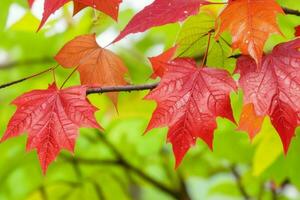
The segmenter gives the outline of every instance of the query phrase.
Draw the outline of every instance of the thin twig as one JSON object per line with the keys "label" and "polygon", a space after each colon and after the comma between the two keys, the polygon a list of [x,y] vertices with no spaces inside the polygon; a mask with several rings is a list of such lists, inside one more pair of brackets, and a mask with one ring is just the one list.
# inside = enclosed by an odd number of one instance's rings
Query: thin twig
{"label": "thin twig", "polygon": [[0,84],[0,89],[1,89],[14,85],[18,83],[20,83],[27,80],[38,76],[51,71],[55,69],[57,66],[53,67],[47,69],[43,71],[29,76],[15,81],[1,85]]}
{"label": "thin twig", "polygon": [[236,181],[238,188],[240,192],[244,198],[245,200],[249,200],[250,198],[250,196],[245,189],[242,183],[241,177],[237,170],[235,166],[232,166],[231,169],[231,171]]}
{"label": "thin twig", "polygon": [[208,32],[208,40],[206,49],[203,59],[201,67],[205,67],[203,66],[206,65],[208,54],[210,46],[211,36],[211,32],[212,31]]}

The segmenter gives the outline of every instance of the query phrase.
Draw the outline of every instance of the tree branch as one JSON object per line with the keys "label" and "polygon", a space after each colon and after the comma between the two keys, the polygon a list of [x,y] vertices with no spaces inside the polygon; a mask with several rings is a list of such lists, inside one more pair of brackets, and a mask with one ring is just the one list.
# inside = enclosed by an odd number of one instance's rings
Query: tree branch
{"label": "tree branch", "polygon": [[283,7],[283,9],[285,13],[286,14],[295,15],[296,16],[300,16],[300,11],[296,10],[295,10],[288,8]]}
{"label": "tree branch", "polygon": [[117,86],[109,86],[96,88],[94,87],[88,89],[87,91],[87,95],[94,94],[104,93],[111,92],[120,92],[124,91],[127,92],[136,91],[147,90],[151,90],[157,87],[159,83],[154,83],[150,84],[135,85]]}
{"label": "tree branch", "polygon": [[[86,93],[88,94],[86,95],[103,93],[112,92],[120,92],[124,91],[127,92],[136,91],[147,90],[151,90],[157,87],[159,83],[153,83],[151,84],[134,85],[116,86],[96,87],[89,87]],[[57,66],[46,69],[46,70],[43,71],[21,79],[7,83],[0,85],[0,89],[3,89],[10,86],[23,82],[30,79],[46,73],[54,70]]]}

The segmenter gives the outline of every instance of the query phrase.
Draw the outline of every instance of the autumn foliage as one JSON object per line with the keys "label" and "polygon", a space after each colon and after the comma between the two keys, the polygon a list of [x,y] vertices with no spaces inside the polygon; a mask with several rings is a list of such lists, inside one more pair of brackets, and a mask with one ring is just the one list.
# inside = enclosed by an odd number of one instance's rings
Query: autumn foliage
{"label": "autumn foliage", "polygon": [[[168,141],[172,144],[177,166],[179,165],[189,149],[195,144],[198,138],[204,141],[213,150],[214,132],[217,127],[217,117],[229,119],[240,130],[248,132],[251,139],[255,137],[260,130],[265,117],[269,116],[274,127],[280,136],[286,154],[296,129],[300,122],[300,38],[276,45],[271,53],[264,52],[264,48],[267,41],[273,34],[282,35],[277,19],[279,15],[284,15],[284,11],[275,0],[230,0],[218,14],[215,26],[204,34],[207,39],[204,53],[199,57],[182,57],[178,51],[181,45],[176,43],[170,49],[155,57],[150,58],[153,70],[152,78],[160,79],[158,86],[147,95],[144,99],[155,101],[157,105],[146,131],[161,127],[168,127]],[[64,45],[54,58],[58,64],[65,68],[72,68],[80,74],[81,85],[68,88],[58,88],[55,82],[51,84],[48,89],[31,91],[18,97],[13,103],[17,108],[8,125],[2,141],[28,132],[27,151],[36,148],[44,174],[49,164],[54,160],[62,149],[67,149],[73,153],[79,127],[85,127],[101,129],[94,116],[97,109],[88,101],[86,91],[90,87],[127,86],[130,82],[125,78],[128,74],[127,68],[119,56],[109,50],[98,45],[95,34],[86,34],[75,38]],[[153,27],[187,20],[191,16],[196,15],[201,11],[210,13],[208,7],[212,4],[221,4],[202,0],[156,0],[134,16],[127,25],[110,44],[115,44],[130,34],[146,31]],[[226,32],[230,34],[233,42],[226,42],[232,49],[230,57],[238,57],[235,69],[233,73],[226,70],[226,66],[207,66],[207,60],[211,43],[219,44]],[[75,14],[79,12],[86,7],[91,7],[108,15],[116,21],[118,17],[118,12],[121,0],[73,0]],[[50,15],[71,0],[46,0],[44,6],[44,13],[38,30],[43,27]],[[237,120],[233,116],[230,94],[242,90],[244,94],[244,104],[242,114]],[[117,106],[117,92],[107,94]],[[294,35],[299,36],[299,26]],[[30,7],[35,2],[28,0]],[[239,78],[234,78],[234,74],[239,74]]]}

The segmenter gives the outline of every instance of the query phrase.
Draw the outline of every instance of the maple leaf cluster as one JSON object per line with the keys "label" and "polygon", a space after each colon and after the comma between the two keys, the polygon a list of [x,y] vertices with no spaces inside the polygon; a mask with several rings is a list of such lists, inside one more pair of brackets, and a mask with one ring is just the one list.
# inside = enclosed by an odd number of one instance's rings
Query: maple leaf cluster
{"label": "maple leaf cluster", "polygon": [[[48,89],[44,90],[33,91],[20,96],[13,102],[18,108],[16,112],[9,122],[8,127],[2,139],[2,141],[19,135],[25,131],[29,134],[27,145],[27,150],[37,149],[40,163],[45,174],[48,166],[57,156],[60,151],[64,148],[74,153],[74,147],[78,132],[78,127],[86,127],[102,129],[94,117],[94,113],[98,110],[91,105],[86,96],[87,87],[127,85],[124,77],[127,72],[127,69],[121,59],[112,52],[99,46],[96,41],[95,33],[91,35],[83,35],[74,39],[65,45],[55,57],[55,60],[62,66],[66,68],[74,67],[80,74],[81,82],[82,86],[77,86],[65,89],[58,89],[55,82]],[[117,93],[109,93],[108,95],[116,105],[117,100]]]}
{"label": "maple leaf cluster", "polygon": [[[263,48],[271,34],[282,34],[275,18],[280,14],[284,14],[282,8],[273,0],[230,0],[218,17],[215,28],[208,33],[210,42],[211,32],[215,32],[213,39],[218,40],[224,31],[228,31],[232,36],[232,50],[239,49],[242,54],[237,60],[235,73],[240,73],[239,81],[234,80],[228,71],[205,65],[205,59],[202,65],[198,65],[193,58],[176,58],[177,45],[158,56],[149,58],[154,71],[151,77],[161,79],[159,85],[147,95],[145,99],[156,101],[157,105],[146,131],[159,127],[168,126],[168,141],[172,143],[176,161],[176,167],[180,164],[187,151],[196,143],[197,138],[201,138],[209,147],[213,148],[214,131],[217,127],[216,117],[222,117],[236,123],[234,118],[230,101],[230,93],[242,89],[244,93],[244,106],[238,125],[239,130],[246,130],[252,139],[260,130],[265,116],[270,116],[273,125],[279,134],[286,152],[297,127],[300,123],[300,38],[276,46],[271,53],[264,55]],[[55,83],[45,90],[35,90],[20,96],[12,103],[17,106],[17,110],[12,118],[4,135],[2,141],[28,131],[27,150],[37,149],[42,168],[45,173],[48,166],[56,157],[61,149],[66,149],[73,152],[76,139],[78,135],[78,128],[82,126],[101,129],[93,115],[97,109],[90,104],[86,96],[87,87],[119,86],[128,84],[124,78],[127,69],[122,60],[115,54],[109,50],[101,47],[97,44],[95,34],[81,35],[66,44],[54,58],[64,68],[74,68],[79,72],[82,86],[77,86],[65,89],[58,89]],[[143,32],[153,27],[186,20],[190,16],[198,14],[201,7],[214,3],[203,0],[156,0],[136,14],[119,35],[114,39],[113,44],[132,33]],[[103,12],[116,19],[121,0],[73,0],[75,14],[84,8],[89,6]],[[49,16],[71,0],[46,0],[40,28],[44,25]],[[110,93],[109,96],[116,105],[117,93]],[[299,36],[299,27],[295,27],[295,35]],[[31,6],[35,0],[28,0]]]}

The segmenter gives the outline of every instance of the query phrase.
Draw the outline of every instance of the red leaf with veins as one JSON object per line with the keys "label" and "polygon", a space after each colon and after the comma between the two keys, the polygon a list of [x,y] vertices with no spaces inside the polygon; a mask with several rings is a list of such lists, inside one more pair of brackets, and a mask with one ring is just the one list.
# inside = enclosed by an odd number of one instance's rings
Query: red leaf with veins
{"label": "red leaf with veins", "polygon": [[159,26],[167,24],[185,20],[189,16],[197,14],[201,5],[206,5],[211,4],[204,0],[155,0],[153,3],[147,6],[141,11],[135,15],[120,34],[113,42],[114,43],[120,40],[129,34],[134,33],[143,32],[153,27]]}
{"label": "red leaf with veins", "polygon": [[158,56],[149,58],[150,61],[152,65],[153,71],[154,71],[151,77],[152,78],[162,77],[164,73],[166,68],[167,68],[168,64],[171,60],[175,54],[176,50],[177,50],[177,46],[175,46],[171,48],[159,55]]}
{"label": "red leaf with veins", "polygon": [[[91,7],[104,13],[110,16],[117,21],[119,9],[119,4],[123,1],[121,0],[73,0],[74,6],[74,15],[84,8],[87,7]],[[44,5],[44,11],[42,19],[39,27],[38,30],[43,26],[51,14],[52,14],[60,8],[67,3],[71,1],[72,0],[45,0]],[[33,6],[32,5],[35,0],[28,0],[30,6]]]}
{"label": "red leaf with veins", "polygon": [[191,146],[195,144],[197,138],[202,138],[212,149],[213,137],[213,133],[217,126],[216,121],[216,116],[224,117],[234,122],[229,96],[230,92],[236,90],[236,84],[227,72],[223,70],[208,68],[197,68],[195,61],[188,59],[176,59],[170,63],[158,87],[149,93],[146,99],[157,101],[157,107],[148,126],[147,131],[158,127],[169,126],[168,139],[172,144],[174,153],[176,158],[176,166],[178,166],[184,156]]}
{"label": "red leaf with veins", "polygon": [[[270,115],[273,126],[275,127],[281,138],[285,152],[287,152],[291,140],[294,135],[295,129],[300,123],[300,72],[300,38],[292,41],[278,45],[274,48],[272,53],[263,57],[261,69],[258,69],[254,61],[249,57],[244,56],[238,59],[237,68],[236,72],[240,73],[241,77],[239,81],[239,85],[244,91],[244,104],[253,104],[257,116],[261,116]],[[251,134],[254,135],[258,133],[257,132]]]}
{"label": "red leaf with veins", "polygon": [[9,138],[21,135],[24,132],[28,132],[27,150],[37,149],[37,151],[43,172],[46,173],[48,166],[57,156],[62,148],[73,152],[76,139],[78,135],[78,130],[81,126],[95,128],[100,128],[94,117],[94,112],[98,110],[88,102],[86,98],[86,86],[81,86],[73,87],[61,90],[58,90],[55,84],[53,84],[46,90],[35,90],[22,95],[13,101],[17,108],[16,112],[9,122],[8,127],[1,141],[7,140]]}

